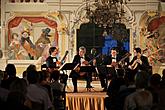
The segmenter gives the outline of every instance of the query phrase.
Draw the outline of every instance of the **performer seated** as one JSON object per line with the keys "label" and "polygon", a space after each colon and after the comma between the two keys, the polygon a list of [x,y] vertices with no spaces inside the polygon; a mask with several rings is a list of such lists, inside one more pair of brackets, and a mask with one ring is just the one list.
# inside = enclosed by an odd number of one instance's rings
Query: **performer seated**
{"label": "performer seated", "polygon": [[88,61],[90,60],[89,56],[88,58],[86,54],[86,48],[84,46],[80,46],[82,47],[79,47],[79,51],[77,55],[74,56],[73,62],[75,65],[79,65],[78,67],[71,71],[70,76],[72,78],[72,82],[74,87],[74,92],[77,92],[77,79],[82,76],[85,77],[87,82],[86,85],[87,88],[91,88],[92,86],[90,84],[92,80],[92,74],[88,72],[80,72],[79,70],[80,66],[86,66],[88,65]]}
{"label": "performer seated", "polygon": [[117,53],[117,49],[116,48],[112,48],[111,51],[111,55],[108,56],[104,58],[103,63],[101,64],[108,66],[106,67],[110,67],[111,68],[111,72],[109,73],[108,74],[109,71],[104,72],[100,72],[99,75],[100,80],[101,84],[101,86],[103,89],[103,91],[106,91],[107,89],[107,81],[109,77],[109,79],[116,76],[116,72],[115,69],[118,65],[117,64],[118,61],[120,61],[120,58],[118,54]]}
{"label": "performer seated", "polygon": [[[50,47],[49,52],[50,55],[46,60],[47,71],[51,74],[54,70],[56,70],[61,66],[61,62],[59,61],[58,60],[57,56],[58,52],[58,48],[56,47]],[[63,84],[64,83],[66,85],[68,77],[68,75],[66,74],[61,74],[60,77],[60,82],[61,80]]]}
{"label": "performer seated", "polygon": [[48,72],[52,73],[53,70],[57,69],[59,65],[57,64],[59,64],[58,61],[57,55],[58,53],[58,48],[54,47],[50,47],[49,52],[50,56],[46,59],[46,64]]}
{"label": "performer seated", "polygon": [[130,73],[134,73],[132,74],[131,75],[133,79],[135,75],[138,71],[140,71],[141,70],[149,72],[148,71],[148,70],[150,66],[148,60],[148,58],[142,55],[141,50],[139,47],[135,48],[134,49],[134,56],[132,60],[129,64],[129,66],[128,66],[131,71],[134,71]]}

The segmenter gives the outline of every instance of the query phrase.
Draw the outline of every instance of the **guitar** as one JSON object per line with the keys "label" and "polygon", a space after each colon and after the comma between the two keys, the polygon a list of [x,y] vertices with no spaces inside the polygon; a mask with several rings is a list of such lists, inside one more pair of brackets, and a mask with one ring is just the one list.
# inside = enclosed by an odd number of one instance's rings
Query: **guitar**
{"label": "guitar", "polygon": [[118,65],[122,63],[125,59],[132,55],[131,53],[126,53],[120,61],[116,62],[112,62],[111,65],[107,65],[107,67],[113,67],[118,68]]}
{"label": "guitar", "polygon": [[61,60],[61,61],[56,62],[57,65],[61,65],[65,63],[66,56],[68,55],[69,51],[65,51],[65,53]]}
{"label": "guitar", "polygon": [[65,63],[65,59],[68,54],[68,51],[66,51],[65,54],[61,60],[62,61],[56,61],[55,64],[56,62],[56,67],[54,68],[47,68],[48,72],[52,73],[54,70],[59,70],[60,66],[64,63]]}
{"label": "guitar", "polygon": [[141,62],[141,58],[140,60],[141,55],[136,57],[138,58],[132,63],[131,68],[133,70],[135,70],[137,67],[139,62]]}
{"label": "guitar", "polygon": [[[82,76],[86,74],[86,72],[80,72],[80,66],[81,68],[80,64],[77,64],[73,70],[75,70],[78,74],[79,72],[80,76]],[[83,61],[85,62],[85,66],[92,66],[90,64],[94,59],[98,58],[101,54],[98,54],[97,56],[93,58],[89,61]]]}

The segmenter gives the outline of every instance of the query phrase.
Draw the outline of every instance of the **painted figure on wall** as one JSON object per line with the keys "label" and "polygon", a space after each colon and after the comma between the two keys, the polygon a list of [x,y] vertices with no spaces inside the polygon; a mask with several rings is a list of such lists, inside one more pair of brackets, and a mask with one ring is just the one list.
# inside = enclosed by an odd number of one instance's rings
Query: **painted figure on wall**
{"label": "painted figure on wall", "polygon": [[13,33],[12,35],[10,44],[8,48],[9,50],[9,54],[8,55],[9,59],[17,59],[17,56],[20,49],[21,43],[20,45],[19,37],[17,33]]}
{"label": "painted figure on wall", "polygon": [[39,37],[32,35],[34,36],[31,36],[30,31],[30,29],[24,29],[24,30],[20,32],[21,31],[12,31],[16,33],[13,33],[11,38],[10,40],[10,43],[8,47],[8,56],[9,60],[38,60],[45,61],[46,59],[49,55],[49,49],[55,39],[51,38],[53,39],[49,38],[52,36],[48,33],[50,33],[51,29],[47,27],[45,28],[43,28],[40,36]]}
{"label": "painted figure on wall", "polygon": [[10,44],[8,48],[9,52],[8,50],[8,55],[9,59],[13,59],[11,60],[18,59],[16,60],[24,59],[25,60],[29,58],[28,54],[24,48],[22,46],[20,42],[20,38],[18,34],[17,33],[13,33],[12,35]]}
{"label": "painted figure on wall", "polygon": [[36,55],[35,46],[32,42],[30,38],[30,31],[28,30],[24,30],[21,34],[21,42],[20,40],[22,47],[23,45],[23,48],[27,51],[29,58],[33,60],[34,59]]}
{"label": "painted figure on wall", "polygon": [[42,29],[42,32],[40,36],[35,43],[37,54],[36,53],[36,58],[40,58],[38,57],[42,56],[44,61],[45,59],[46,61],[46,59],[49,55],[49,49],[51,45],[51,41],[50,41],[49,37],[51,37],[51,35],[49,35],[50,30],[51,32],[50,28],[45,28],[47,29]]}

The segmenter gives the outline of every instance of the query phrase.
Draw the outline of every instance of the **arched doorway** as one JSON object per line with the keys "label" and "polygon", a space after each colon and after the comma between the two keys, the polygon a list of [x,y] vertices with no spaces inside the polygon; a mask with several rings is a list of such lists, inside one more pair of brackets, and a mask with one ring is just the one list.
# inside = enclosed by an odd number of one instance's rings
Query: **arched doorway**
{"label": "arched doorway", "polygon": [[[83,24],[79,27],[81,28],[77,30],[77,48],[81,46],[85,46],[87,49],[87,54],[89,54],[91,49],[94,48],[96,48],[98,52],[104,55],[108,55],[109,54],[109,50],[113,47],[117,47],[120,55],[123,56],[124,54],[130,50],[129,41],[129,30],[128,28],[127,30],[125,25],[120,23],[121,24],[115,24],[112,28],[106,29],[105,29],[102,27],[98,27],[96,24],[92,23],[85,23],[87,24]],[[102,34],[106,31],[107,35]]]}

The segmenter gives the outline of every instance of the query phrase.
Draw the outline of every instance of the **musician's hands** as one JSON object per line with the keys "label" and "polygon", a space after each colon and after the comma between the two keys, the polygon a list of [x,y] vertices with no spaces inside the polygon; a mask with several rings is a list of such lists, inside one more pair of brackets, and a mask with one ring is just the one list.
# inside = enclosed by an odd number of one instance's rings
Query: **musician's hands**
{"label": "musician's hands", "polygon": [[140,64],[141,65],[142,65],[142,61],[139,59],[137,59],[136,62]]}
{"label": "musician's hands", "polygon": [[88,61],[86,61],[86,60],[82,62],[82,64],[87,65],[89,64]]}
{"label": "musician's hands", "polygon": [[61,62],[59,61],[57,61],[56,64],[57,67],[60,67],[61,66]]}

